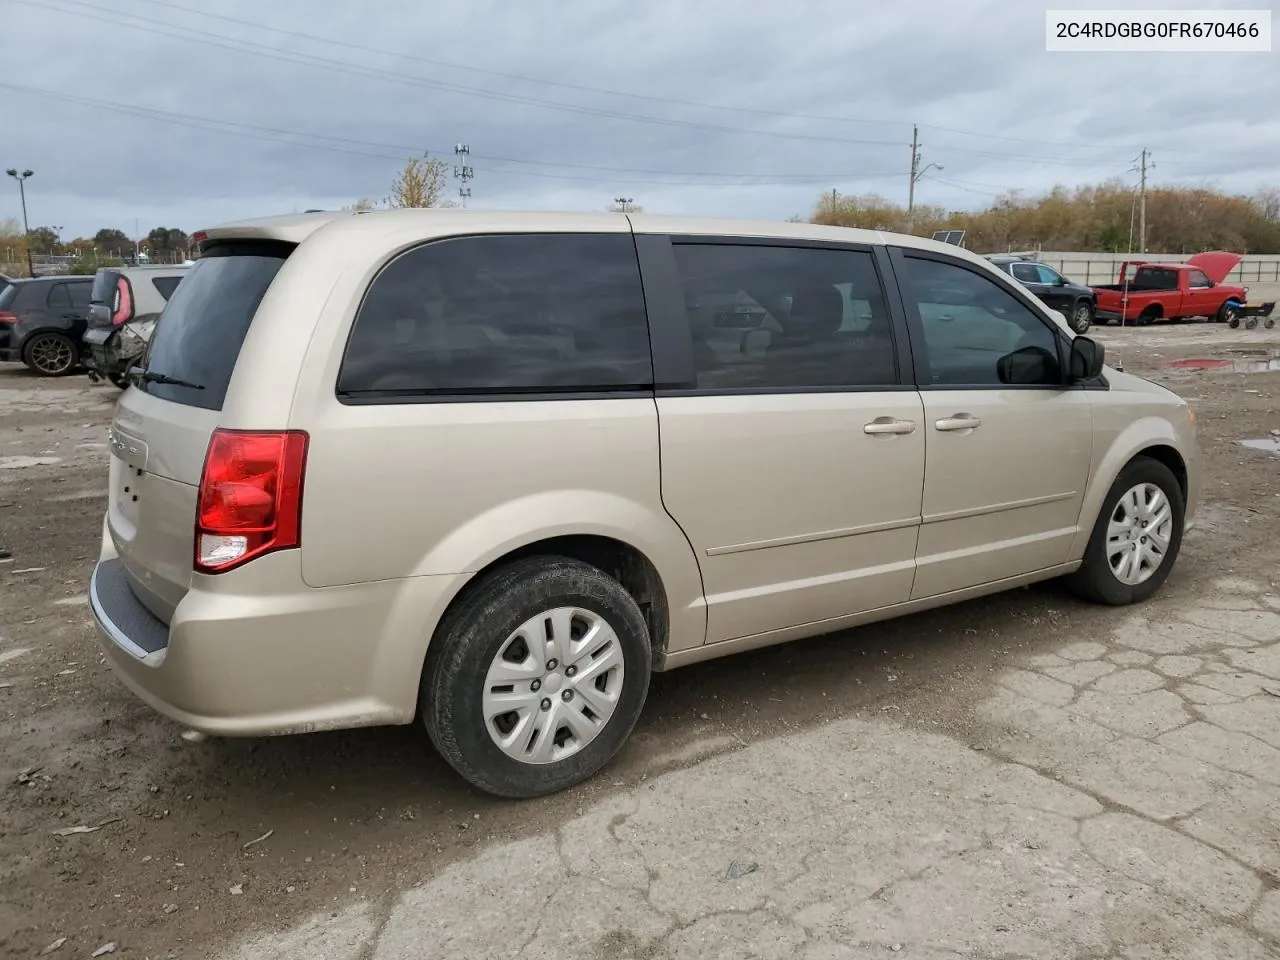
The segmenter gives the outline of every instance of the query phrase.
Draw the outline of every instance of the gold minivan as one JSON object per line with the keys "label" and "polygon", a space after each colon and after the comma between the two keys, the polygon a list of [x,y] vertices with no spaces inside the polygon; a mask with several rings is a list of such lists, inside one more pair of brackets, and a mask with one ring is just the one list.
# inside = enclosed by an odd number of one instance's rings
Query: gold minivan
{"label": "gold minivan", "polygon": [[229,224],[196,234],[202,254],[169,301],[111,424],[110,500],[89,595],[108,659],[124,683],[155,709],[197,732],[249,737],[421,720],[440,753],[470,784],[499,795],[524,798],[560,790],[593,775],[618,752],[640,716],[651,673],[1064,576],[1083,597],[1114,606],[1146,600],[1166,581],[1197,503],[1200,468],[1189,405],[1159,385],[1103,366],[1103,350],[979,256],[922,238],[811,225],[625,215],[406,210],[362,214],[322,213]]}

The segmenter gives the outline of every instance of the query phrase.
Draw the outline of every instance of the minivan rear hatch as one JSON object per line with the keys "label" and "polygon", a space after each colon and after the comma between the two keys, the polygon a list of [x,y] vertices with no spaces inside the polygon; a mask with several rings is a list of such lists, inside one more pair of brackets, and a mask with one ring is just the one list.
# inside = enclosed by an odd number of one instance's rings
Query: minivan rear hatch
{"label": "minivan rear hatch", "polygon": [[111,428],[108,530],[134,593],[149,610],[166,623],[189,588],[193,569],[197,494],[205,458],[240,351],[259,305],[294,244],[259,242],[221,242],[208,248],[176,288],[148,345],[142,365],[118,403]]}

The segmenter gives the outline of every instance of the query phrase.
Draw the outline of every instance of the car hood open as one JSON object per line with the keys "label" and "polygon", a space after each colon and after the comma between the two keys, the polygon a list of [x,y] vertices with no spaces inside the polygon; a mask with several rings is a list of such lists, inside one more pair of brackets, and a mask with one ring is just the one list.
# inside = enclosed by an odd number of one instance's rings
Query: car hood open
{"label": "car hood open", "polygon": [[1221,284],[1242,259],[1242,254],[1223,251],[1207,251],[1195,255],[1188,260],[1187,264],[1199,269],[1215,284]]}

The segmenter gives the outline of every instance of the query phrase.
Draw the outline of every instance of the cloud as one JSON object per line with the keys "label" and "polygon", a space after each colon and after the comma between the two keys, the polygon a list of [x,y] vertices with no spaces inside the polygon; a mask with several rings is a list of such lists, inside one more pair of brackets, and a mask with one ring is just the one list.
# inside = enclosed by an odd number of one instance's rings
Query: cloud
{"label": "cloud", "polygon": [[471,145],[473,207],[598,209],[625,195],[656,212],[780,218],[808,212],[820,191],[873,192],[905,200],[912,123],[919,124],[924,161],[943,164],[918,185],[917,202],[960,208],[981,205],[1005,187],[1031,191],[1131,174],[1132,159],[1144,145],[1156,156],[1155,183],[1209,183],[1243,193],[1272,180],[1280,126],[1270,119],[1280,83],[1267,54],[1051,54],[1044,51],[1044,4],[1015,0],[957,3],[944,0],[810,0],[753,5],[723,0],[578,0],[441,4],[380,0],[361,6],[282,0],[267,4],[230,0],[202,9],[196,0],[21,0],[8,6],[0,46],[6,161],[33,168],[28,201],[33,224],[59,224],[65,235],[166,224],[191,229],[221,220],[352,202],[357,196],[384,196],[406,156],[429,150],[452,161],[456,142]]}

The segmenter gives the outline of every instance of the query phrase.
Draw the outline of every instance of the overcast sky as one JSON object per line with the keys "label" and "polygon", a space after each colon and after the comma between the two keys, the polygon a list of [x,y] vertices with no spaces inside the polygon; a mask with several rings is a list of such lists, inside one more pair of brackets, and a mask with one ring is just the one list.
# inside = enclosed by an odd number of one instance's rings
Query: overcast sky
{"label": "overcast sky", "polygon": [[[191,230],[224,220],[350,203],[360,196],[384,197],[406,156],[427,150],[452,162],[455,143],[471,145],[473,208],[602,209],[624,196],[656,212],[780,218],[809,213],[820,191],[875,192],[905,203],[912,123],[919,123],[924,163],[942,164],[918,183],[917,202],[972,209],[1007,187],[1029,191],[1125,176],[1143,145],[1154,156],[1153,182],[1205,184],[1243,193],[1280,181],[1280,75],[1275,54],[1046,53],[1044,8],[1174,6],[1177,0],[1045,4],[1034,0],[516,0],[366,0],[365,5],[319,0],[0,0],[0,165],[32,168],[27,194],[31,225],[61,225],[64,238],[112,225],[131,235],[160,224]],[[1195,0],[1188,8],[1264,8],[1270,1]],[[0,218],[20,214],[16,184],[5,178]]]}

